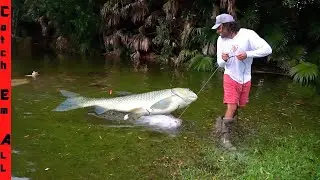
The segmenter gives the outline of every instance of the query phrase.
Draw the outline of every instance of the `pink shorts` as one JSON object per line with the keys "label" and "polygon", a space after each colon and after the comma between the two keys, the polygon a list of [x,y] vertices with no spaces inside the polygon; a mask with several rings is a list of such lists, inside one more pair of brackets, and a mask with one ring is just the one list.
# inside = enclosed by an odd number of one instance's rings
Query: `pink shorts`
{"label": "pink shorts", "polygon": [[237,82],[230,78],[230,76],[226,74],[224,74],[223,86],[224,88],[224,103],[227,104],[238,104],[239,106],[243,106],[247,104],[249,101],[249,96],[251,85],[251,81],[248,82],[244,84],[241,84]]}

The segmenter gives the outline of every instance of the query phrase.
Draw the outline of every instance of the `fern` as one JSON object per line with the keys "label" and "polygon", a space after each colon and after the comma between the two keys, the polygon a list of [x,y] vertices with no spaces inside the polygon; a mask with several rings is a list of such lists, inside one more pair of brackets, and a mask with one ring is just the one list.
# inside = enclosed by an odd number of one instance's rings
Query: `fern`
{"label": "fern", "polygon": [[190,44],[191,44],[195,45],[193,47],[203,52],[204,55],[207,55],[214,56],[215,54],[216,49],[215,48],[216,41],[218,37],[218,34],[214,31],[207,27],[203,27],[205,28],[193,28],[191,33],[190,34]]}
{"label": "fern", "polygon": [[288,71],[293,67],[300,63],[301,62],[306,60],[306,56],[307,52],[305,47],[297,45],[292,45],[294,46],[286,47],[286,51],[278,52],[274,53],[271,57],[271,60],[277,62],[277,66],[286,71]]}
{"label": "fern", "polygon": [[313,84],[315,84],[317,79],[319,76],[319,69],[317,65],[307,62],[301,62],[301,63],[295,66],[290,70],[290,74],[293,78],[294,81],[307,86]]}
{"label": "fern", "polygon": [[294,40],[296,35],[295,31],[285,19],[280,22],[279,22],[276,24],[266,24],[263,29],[259,34],[263,35],[266,40],[271,46],[273,50],[273,53],[281,53],[288,49],[288,47],[287,47],[290,41]]}
{"label": "fern", "polygon": [[309,53],[309,54],[307,59],[309,63],[310,62],[313,63],[319,66],[320,68],[320,46],[319,46],[315,48],[316,49]]}
{"label": "fern", "polygon": [[152,42],[156,45],[163,45],[165,46],[170,44],[170,33],[171,33],[169,25],[164,19],[160,18],[161,19],[158,19],[159,24],[160,25],[156,26],[156,35],[152,40]]}
{"label": "fern", "polygon": [[205,56],[201,54],[199,54],[194,57],[190,59],[188,68],[189,70],[192,69],[198,71],[213,71],[215,65],[214,60],[215,59],[209,56]]}
{"label": "fern", "polygon": [[184,50],[180,51],[179,56],[173,60],[175,66],[178,67],[180,64],[185,62],[186,60],[191,58],[195,56],[198,52],[198,50],[192,50],[194,51],[188,50],[182,49]]}
{"label": "fern", "polygon": [[207,27],[203,27],[205,28],[193,28],[191,35],[192,39],[191,40],[192,43],[200,43],[198,44],[204,45],[208,43],[216,42],[217,38],[218,38],[218,34],[214,31]]}
{"label": "fern", "polygon": [[291,59],[298,61],[303,60],[305,60],[307,52],[305,47],[304,47],[300,45],[294,45],[296,46],[292,46],[288,47],[289,53],[288,53]]}
{"label": "fern", "polygon": [[268,43],[269,41],[270,46],[274,49],[274,52],[280,52],[284,50],[287,45],[289,41],[288,37],[286,35],[285,30],[280,27],[275,26],[273,30],[271,30],[269,34],[267,34],[265,38]]}

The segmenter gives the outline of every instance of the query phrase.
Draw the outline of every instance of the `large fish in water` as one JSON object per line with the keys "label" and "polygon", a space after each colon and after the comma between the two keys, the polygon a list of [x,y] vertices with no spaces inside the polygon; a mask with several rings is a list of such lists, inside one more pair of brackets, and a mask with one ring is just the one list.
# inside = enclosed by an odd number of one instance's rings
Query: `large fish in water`
{"label": "large fish in water", "polygon": [[80,96],[79,94],[63,90],[60,90],[63,96],[68,97],[68,98],[56,108],[52,111],[66,111],[74,109],[89,107],[95,107],[95,112],[99,115],[111,110],[129,113],[124,116],[124,120],[127,120],[129,118],[137,119],[142,116],[151,115],[168,114],[178,109],[184,108],[193,102],[198,98],[196,94],[187,88],[174,88],[172,89],[167,89],[149,92],[138,94],[129,95],[120,97],[110,98],[89,98]]}

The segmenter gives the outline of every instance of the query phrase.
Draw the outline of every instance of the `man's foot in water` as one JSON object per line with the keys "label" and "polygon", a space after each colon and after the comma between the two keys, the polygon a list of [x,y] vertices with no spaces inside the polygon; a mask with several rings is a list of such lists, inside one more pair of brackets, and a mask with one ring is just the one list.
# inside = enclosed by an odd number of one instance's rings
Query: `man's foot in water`
{"label": "man's foot in water", "polygon": [[219,141],[219,145],[225,149],[230,151],[234,151],[237,150],[235,146],[232,145],[230,138],[230,134],[226,133],[223,133],[220,138]]}
{"label": "man's foot in water", "polygon": [[223,117],[218,117],[216,120],[215,129],[215,133],[217,138],[219,142],[219,145],[226,149],[231,151],[236,150],[236,147],[233,146],[230,139],[230,127],[227,127],[232,125],[230,123],[234,120],[228,120],[221,118]]}

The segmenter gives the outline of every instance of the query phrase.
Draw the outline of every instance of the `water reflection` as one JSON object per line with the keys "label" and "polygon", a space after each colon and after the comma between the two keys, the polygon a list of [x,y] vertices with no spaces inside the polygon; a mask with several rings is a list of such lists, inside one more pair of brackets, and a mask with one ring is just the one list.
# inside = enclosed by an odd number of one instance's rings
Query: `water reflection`
{"label": "water reflection", "polygon": [[143,116],[138,119],[134,120],[133,119],[125,120],[124,121],[124,116],[128,113],[122,112],[112,111],[108,111],[100,115],[98,115],[92,110],[88,112],[89,117],[90,116],[95,118],[89,118],[89,123],[98,124],[100,124],[110,128],[135,128],[142,127],[145,129],[157,132],[171,134],[171,135],[175,135],[179,133],[181,125],[183,120],[177,118],[172,115],[169,114],[165,115],[157,115]]}

